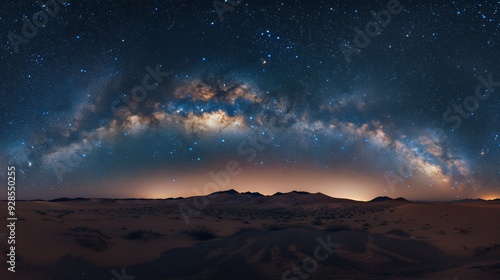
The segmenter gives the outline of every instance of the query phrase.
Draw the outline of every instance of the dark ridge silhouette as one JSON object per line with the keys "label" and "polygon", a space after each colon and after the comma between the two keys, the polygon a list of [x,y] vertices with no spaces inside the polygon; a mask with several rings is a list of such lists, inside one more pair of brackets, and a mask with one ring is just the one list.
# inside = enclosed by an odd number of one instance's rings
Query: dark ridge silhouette
{"label": "dark ridge silhouette", "polygon": [[461,203],[478,202],[487,202],[490,200],[485,200],[480,198],[474,199],[470,198],[466,198],[466,199],[455,200],[451,202],[458,203],[456,202]]}
{"label": "dark ridge silhouette", "polygon": [[294,191],[296,190],[292,191],[287,193],[277,192],[271,196],[287,195],[288,194],[300,194],[302,195],[311,194],[311,193],[304,191]]}
{"label": "dark ridge silhouette", "polygon": [[[272,195],[264,195],[258,192],[239,192],[233,189],[224,191],[220,191],[209,194],[208,196],[220,194],[231,195],[242,195],[265,199],[280,196],[305,196],[309,195],[314,196],[320,196],[331,199],[331,202],[360,202],[355,200],[343,198],[337,198],[329,196],[319,192],[317,193],[311,193],[304,191],[291,191],[286,193],[278,192]],[[114,201],[155,200],[176,200],[189,199],[194,197],[178,197],[158,198],[159,199],[150,198],[81,198],[83,197],[71,198],[63,197],[49,200],[40,199],[24,200],[17,200],[20,201],[28,201],[37,202],[41,201],[54,202],[88,201],[98,202],[102,203]],[[462,203],[483,202],[487,203],[489,202],[496,203],[500,202],[500,198],[491,199],[487,200],[479,198],[474,199],[472,198],[464,198],[466,199],[443,201],[439,201],[445,203]],[[384,202],[388,201],[397,202],[411,203],[413,202],[402,197],[394,198],[394,199],[387,196],[379,196],[367,202]],[[417,200],[416,202],[428,202],[426,201],[421,201]]]}
{"label": "dark ridge silhouette", "polygon": [[388,201],[392,200],[392,198],[385,196],[380,196],[378,197],[377,197],[369,201],[370,202],[379,202]]}
{"label": "dark ridge silhouette", "polygon": [[311,193],[304,191],[295,191],[295,190],[288,193],[302,194],[311,194]]}
{"label": "dark ridge silhouette", "polygon": [[251,192],[247,191],[249,192],[240,193],[243,194],[253,196],[258,197],[265,196],[261,194],[262,193],[256,192]]}
{"label": "dark ridge silhouette", "polygon": [[68,198],[62,197],[64,198],[59,198],[51,200],[48,200],[48,202],[60,202],[77,201],[90,201],[90,199],[86,198],[79,197],[75,198]]}
{"label": "dark ridge silhouette", "polygon": [[402,197],[401,197],[394,199],[391,198],[386,196],[380,196],[368,201],[371,202],[383,202],[387,201],[402,202],[412,202],[408,200]]}
{"label": "dark ridge silhouette", "polygon": [[230,189],[230,190],[215,192],[209,195],[218,194],[231,194],[231,195],[235,194],[239,194],[239,192],[233,189]]}

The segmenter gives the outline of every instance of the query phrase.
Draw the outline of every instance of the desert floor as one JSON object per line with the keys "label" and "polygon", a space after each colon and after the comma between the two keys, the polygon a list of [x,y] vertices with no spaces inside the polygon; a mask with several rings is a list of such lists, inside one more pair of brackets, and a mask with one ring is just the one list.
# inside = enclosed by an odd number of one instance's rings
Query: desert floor
{"label": "desert floor", "polygon": [[[16,273],[7,272],[6,253],[0,255],[3,267],[0,273],[1,279],[167,279],[500,279],[500,203],[488,202],[450,203],[414,203],[393,201],[379,202],[351,202],[317,203],[313,199],[303,203],[291,197],[274,203],[239,201],[232,203],[225,198],[208,203],[200,212],[192,213],[187,223],[178,207],[180,203],[193,206],[193,200],[127,200],[87,199],[57,202],[29,201],[17,202],[16,248],[17,252]],[[314,251],[318,244],[317,238],[328,239],[341,245],[323,261],[310,262],[311,272],[302,271],[304,278],[294,275],[282,276],[295,264],[302,268],[304,258],[314,258]],[[0,246],[5,253],[8,249],[5,225],[0,233]]]}

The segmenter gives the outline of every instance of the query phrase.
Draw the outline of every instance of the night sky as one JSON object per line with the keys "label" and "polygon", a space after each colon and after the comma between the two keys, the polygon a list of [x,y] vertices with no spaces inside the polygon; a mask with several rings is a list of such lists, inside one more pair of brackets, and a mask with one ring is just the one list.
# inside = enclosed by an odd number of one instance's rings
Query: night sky
{"label": "night sky", "polygon": [[34,1],[7,1],[0,7],[1,41],[0,157],[3,180],[7,182],[7,165],[16,166],[18,199],[69,197],[137,197],[150,198],[204,195],[207,184],[218,181],[221,189],[256,191],[266,194],[299,190],[363,200],[382,195],[428,200],[500,197],[500,36],[499,1],[303,1],[204,1],[71,1],[49,2],[43,7]]}

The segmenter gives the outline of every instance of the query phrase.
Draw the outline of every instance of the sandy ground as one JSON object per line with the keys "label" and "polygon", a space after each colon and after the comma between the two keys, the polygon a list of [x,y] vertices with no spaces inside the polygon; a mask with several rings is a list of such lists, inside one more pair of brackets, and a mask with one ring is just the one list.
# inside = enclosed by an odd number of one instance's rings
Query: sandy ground
{"label": "sandy ground", "polygon": [[[192,205],[189,200],[89,200],[58,202],[33,201],[17,202],[16,248],[17,252],[16,274],[8,272],[5,253],[0,256],[2,262],[1,279],[119,279],[112,271],[122,275],[122,267],[137,280],[152,279],[282,279],[284,272],[308,256],[312,256],[317,243],[316,238],[332,234],[342,246],[309,275],[311,279],[500,279],[500,204],[492,202],[475,202],[458,204],[444,203],[409,203],[389,201],[373,203],[349,202],[327,203],[322,199],[317,203],[310,197],[295,195],[269,204],[262,197],[253,204],[251,199],[235,197],[235,203],[230,203],[231,197],[213,201],[203,209],[201,214],[191,215],[187,224],[178,208],[180,202]],[[191,232],[201,228],[208,229],[216,236],[201,241]],[[4,252],[8,249],[5,227],[1,227],[0,246]],[[227,267],[240,267],[235,272]]]}

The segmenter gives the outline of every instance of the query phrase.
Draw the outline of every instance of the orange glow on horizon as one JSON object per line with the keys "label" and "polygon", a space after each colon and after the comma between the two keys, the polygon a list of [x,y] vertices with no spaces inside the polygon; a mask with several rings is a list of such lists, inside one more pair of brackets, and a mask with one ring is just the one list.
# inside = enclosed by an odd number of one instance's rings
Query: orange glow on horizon
{"label": "orange glow on horizon", "polygon": [[453,192],[448,189],[442,188],[430,189],[414,181],[410,189],[405,185],[396,185],[394,193],[389,189],[383,176],[371,176],[363,174],[350,174],[334,173],[330,171],[314,171],[301,169],[289,170],[276,169],[272,168],[258,170],[247,168],[241,168],[241,173],[233,176],[226,182],[222,176],[218,183],[213,175],[221,173],[224,169],[219,168],[214,171],[200,170],[191,170],[184,173],[154,172],[140,175],[136,175],[132,178],[124,178],[100,184],[95,192],[95,197],[124,198],[145,198],[156,199],[199,196],[207,195],[214,192],[234,189],[239,192],[258,192],[264,195],[272,195],[278,192],[285,193],[293,191],[305,191],[311,193],[322,193],[331,197],[344,198],[360,201],[368,201],[379,196],[387,196],[393,198],[403,197],[409,200],[423,200],[432,201],[455,200],[481,197],[485,199],[494,199],[500,196],[491,193],[469,192]]}

